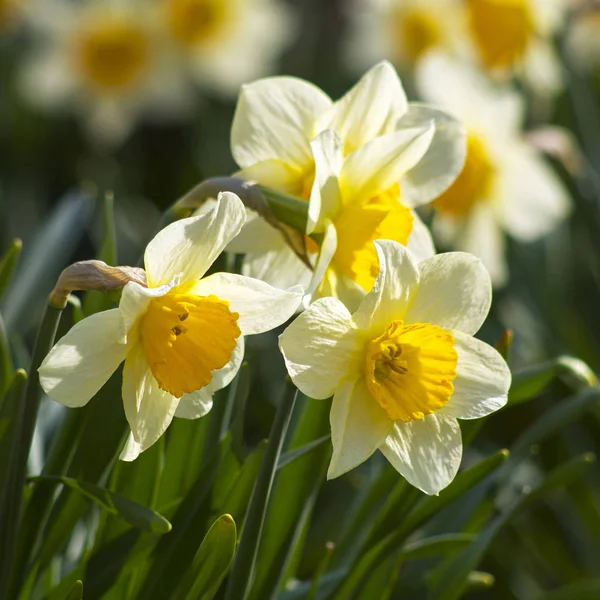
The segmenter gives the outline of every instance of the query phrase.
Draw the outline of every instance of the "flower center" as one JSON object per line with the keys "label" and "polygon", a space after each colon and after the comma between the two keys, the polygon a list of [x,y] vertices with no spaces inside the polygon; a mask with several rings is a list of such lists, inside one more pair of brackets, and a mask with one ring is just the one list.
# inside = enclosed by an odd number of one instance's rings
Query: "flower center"
{"label": "flower center", "polygon": [[146,32],[133,21],[122,18],[109,17],[92,23],[79,33],[76,40],[76,60],[82,76],[93,87],[114,90],[131,86],[138,80],[148,66],[151,44]]}
{"label": "flower center", "polygon": [[390,239],[406,245],[412,230],[413,218],[411,210],[400,203],[400,186],[396,184],[386,191],[364,203],[360,202],[348,204],[342,208],[334,221],[337,235],[337,247],[332,263],[336,268],[359,285],[366,291],[370,291],[379,271],[379,262],[373,241],[379,239]]}
{"label": "flower center", "polygon": [[468,20],[470,29],[483,61],[488,68],[507,66],[523,55],[534,32],[534,23],[529,0],[467,0]]}
{"label": "flower center", "polygon": [[492,186],[495,172],[494,166],[481,139],[470,133],[467,137],[467,152],[464,166],[457,178],[449,188],[434,201],[434,206],[440,211],[457,216],[462,216],[469,212],[476,202],[485,198]]}
{"label": "flower center", "polygon": [[237,324],[238,314],[229,310],[229,303],[212,295],[205,297],[182,293],[171,293],[151,301],[139,324],[140,337],[149,366],[160,388],[177,397],[199,390],[210,382],[213,376],[213,371],[224,367],[229,361],[241,332]]}
{"label": "flower center", "polygon": [[210,41],[217,37],[227,16],[227,3],[222,0],[166,0],[166,16],[168,27],[173,37],[182,47],[193,47]]}
{"label": "flower center", "polygon": [[442,34],[439,21],[430,11],[416,7],[409,10],[398,10],[395,16],[395,27],[398,39],[402,40],[403,45],[408,58],[411,63],[415,63],[421,56],[425,52],[438,44],[441,40]]}
{"label": "flower center", "polygon": [[449,400],[453,392],[453,381],[456,376],[457,356],[452,335],[439,327],[428,323],[417,323],[405,326],[402,321],[393,321],[384,333],[369,343],[365,358],[365,373],[367,386],[371,394],[387,413],[391,420],[407,422],[420,419],[442,408]]}

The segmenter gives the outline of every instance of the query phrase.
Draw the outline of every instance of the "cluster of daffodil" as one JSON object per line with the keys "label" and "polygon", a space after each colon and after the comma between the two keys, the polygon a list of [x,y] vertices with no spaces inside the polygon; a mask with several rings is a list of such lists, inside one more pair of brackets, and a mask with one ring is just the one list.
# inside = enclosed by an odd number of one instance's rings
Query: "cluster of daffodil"
{"label": "cluster of daffodil", "polygon": [[32,105],[45,110],[69,110],[79,113],[92,139],[101,144],[118,144],[129,134],[138,118],[145,116],[158,120],[186,118],[196,106],[196,87],[224,95],[235,96],[240,84],[273,71],[275,60],[282,49],[292,38],[292,15],[283,1],[275,0],[89,0],[76,3],[65,0],[1,0],[0,5],[0,24],[5,3],[6,19],[14,18],[17,10],[21,25],[30,32],[32,46],[30,56],[24,60],[20,85],[23,95]]}
{"label": "cluster of daffodil", "polygon": [[[491,124],[484,120],[466,134],[458,120],[431,106],[408,103],[396,71],[385,61],[370,70],[352,90],[335,103],[308,82],[290,78],[266,79],[243,88],[232,129],[232,148],[243,177],[308,201],[308,218],[304,232],[310,269],[286,247],[282,235],[246,208],[235,194],[225,192],[196,215],[166,226],[148,245],[144,256],[146,285],[134,280],[124,286],[118,308],[96,314],[77,323],[55,346],[38,369],[42,386],[49,396],[71,408],[85,405],[123,361],[123,402],[131,433],[120,458],[131,461],[158,440],[174,417],[193,419],[206,415],[212,407],[212,394],[230,383],[242,364],[244,336],[265,332],[285,323],[297,312],[305,308],[281,335],[278,342],[291,378],[300,391],[317,401],[333,397],[330,420],[333,451],[328,477],[336,477],[364,462],[378,449],[409,482],[428,494],[436,494],[453,480],[461,462],[462,444],[458,419],[480,418],[505,405],[511,378],[506,362],[495,349],[473,337],[489,313],[492,290],[490,277],[481,260],[470,254],[457,252],[436,255],[428,230],[413,209],[428,202],[475,202],[462,196],[461,178],[481,176],[462,171],[465,154],[482,145],[477,127]],[[218,273],[204,277],[214,260],[225,250],[248,253],[242,275]],[[494,173],[492,185],[502,187],[510,177]],[[530,160],[544,177],[547,173],[526,152],[518,161]],[[514,120],[515,106],[506,98]]]}

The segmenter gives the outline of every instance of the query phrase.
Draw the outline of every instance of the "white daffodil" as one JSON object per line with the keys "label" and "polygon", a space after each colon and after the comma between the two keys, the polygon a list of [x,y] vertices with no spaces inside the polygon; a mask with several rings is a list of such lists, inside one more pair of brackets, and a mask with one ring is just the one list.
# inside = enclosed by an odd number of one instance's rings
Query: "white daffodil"
{"label": "white daffodil", "polygon": [[182,60],[186,61],[199,84],[226,94],[236,94],[241,84],[275,71],[276,61],[280,52],[292,36],[292,14],[286,4],[279,0],[157,0],[166,35]]}
{"label": "white daffodil", "polygon": [[500,74],[509,74],[519,70],[532,87],[541,92],[554,92],[562,87],[562,80],[560,64],[553,48],[553,38],[559,30],[563,23],[569,0],[466,0],[466,16],[467,28],[481,66],[493,73]]}
{"label": "white daffodil", "polygon": [[179,118],[187,114],[192,105],[191,87],[173,56],[160,41],[160,24],[144,0],[91,0],[74,4],[66,0],[32,0],[27,13],[27,24],[33,29],[35,45],[32,54],[25,61],[20,84],[23,95],[33,106],[43,110],[61,112],[73,111],[80,116],[88,133],[94,141],[102,145],[117,145],[125,139],[142,116],[157,120]]}
{"label": "white daffodil", "polygon": [[427,52],[434,49],[442,49],[452,53],[459,52],[464,43],[465,33],[463,0],[355,0],[348,11],[349,25],[345,51],[348,65],[351,70],[363,68],[387,57],[403,72],[411,73],[420,58]]}
{"label": "white daffodil", "polygon": [[[288,77],[268,78],[243,87],[232,126],[232,154],[242,169],[239,175],[269,187],[310,201],[307,234],[325,234],[326,222],[341,216],[340,209],[351,205],[356,210],[345,214],[343,222],[337,222],[337,245],[354,244],[348,251],[353,252],[365,245],[369,247],[376,230],[391,209],[402,211],[406,217],[398,231],[386,226],[386,234],[407,244],[412,236],[421,240],[417,245],[433,253],[427,232],[410,209],[429,202],[449,186],[461,169],[464,159],[464,133],[458,121],[439,110],[422,104],[409,104],[397,74],[388,62],[382,62],[374,67],[340,100],[333,102],[320,90],[308,82]],[[248,254],[245,266],[254,276],[263,277],[272,284],[284,287],[292,280],[305,282],[310,276],[307,269],[285,246],[282,236],[255,216],[229,250]],[[335,252],[335,241],[327,249]],[[313,277],[313,288],[319,281]],[[308,249],[317,250],[314,243]],[[365,212],[366,204],[373,205]]]}
{"label": "white daffodil", "polygon": [[373,288],[352,315],[338,299],[328,297],[317,300],[280,335],[280,347],[293,382],[304,394],[316,399],[333,398],[330,417],[333,452],[327,478],[337,477],[364,462],[378,449],[411,484],[428,494],[436,494],[452,481],[460,465],[462,454],[461,432],[457,419],[472,419],[482,417],[501,408],[506,403],[511,377],[506,363],[495,349],[473,337],[488,313],[491,300],[491,288],[489,276],[479,260],[469,254],[453,253],[438,255],[418,264],[407,249],[392,240],[376,241],[380,270]]}
{"label": "white daffodil", "polygon": [[523,114],[523,100],[514,90],[492,87],[483,75],[444,56],[431,54],[421,62],[417,71],[417,86],[422,97],[441,106],[463,122],[467,132],[467,157],[462,172],[450,188],[433,203],[437,210],[433,226],[434,233],[439,241],[456,249],[467,251],[481,258],[488,269],[495,285],[502,285],[508,276],[504,255],[503,231],[520,241],[532,241],[547,233],[566,217],[570,209],[570,200],[561,182],[536,150],[522,138]]}
{"label": "white daffodil", "polygon": [[302,297],[302,289],[277,290],[260,281],[237,275],[218,273],[201,279],[228,242],[239,232],[245,219],[244,206],[236,195],[224,193],[210,212],[173,223],[158,233],[146,248],[144,259],[148,288],[131,281],[124,287],[118,308],[95,314],[77,323],[54,347],[42,363],[39,371],[41,386],[51,398],[69,407],[82,407],[94,396],[120,364],[124,361],[122,393],[126,417],[132,432],[121,456],[122,460],[132,460],[158,440],[174,416],[192,419],[204,416],[212,408],[212,393],[228,385],[237,372],[243,357],[243,336],[265,332],[285,322],[295,311]]}

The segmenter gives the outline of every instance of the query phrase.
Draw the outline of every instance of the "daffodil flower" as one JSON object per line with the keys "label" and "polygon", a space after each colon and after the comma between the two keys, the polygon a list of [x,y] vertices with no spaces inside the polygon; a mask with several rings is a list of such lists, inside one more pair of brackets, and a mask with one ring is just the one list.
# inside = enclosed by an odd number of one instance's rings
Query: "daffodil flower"
{"label": "daffodil flower", "polygon": [[334,478],[358,466],[379,449],[397,471],[413,485],[428,494],[436,494],[452,481],[460,465],[462,454],[461,432],[457,420],[483,417],[505,405],[511,378],[506,363],[495,349],[473,337],[484,321],[491,303],[491,286],[488,274],[479,259],[464,253],[447,253],[417,263],[406,248],[394,241],[376,241],[380,270],[373,288],[352,315],[338,299],[327,297],[315,301],[280,335],[280,347],[293,382],[305,394],[316,399],[333,398],[330,416],[333,452],[327,478]]}
{"label": "daffodil flower", "polygon": [[[455,119],[426,105],[408,104],[398,76],[388,62],[382,62],[369,71],[344,97],[334,103],[322,92],[307,82],[292,78],[270,78],[243,87],[232,128],[232,150],[242,176],[278,190],[309,200],[309,221],[306,234],[325,234],[325,223],[338,215],[341,220],[336,223],[337,247],[345,246],[348,254],[366,245],[370,249],[374,237],[388,237],[421,248],[427,257],[434,252],[426,230],[411,209],[432,200],[450,185],[462,167],[465,147],[462,127]],[[281,234],[252,214],[248,224],[228,250],[247,253],[243,271],[281,288],[295,280],[314,289],[319,282],[286,246]],[[321,244],[320,253],[335,252],[336,242],[329,239]],[[319,248],[310,240],[307,249],[316,254]],[[354,207],[352,211],[338,212],[342,205]],[[322,269],[316,268],[317,275],[323,275]]]}
{"label": "daffodil flower", "polygon": [[158,0],[158,6],[166,41],[172,46],[180,60],[187,64],[192,75],[203,88],[210,88],[227,95],[236,95],[241,84],[276,71],[276,61],[282,48],[291,41],[293,34],[293,12],[285,3],[278,0]]}
{"label": "daffodil flower", "polygon": [[146,248],[144,259],[148,287],[130,281],[123,289],[119,307],[92,315],[76,324],[52,349],[39,368],[41,386],[50,397],[68,407],[84,407],[124,360],[122,391],[125,413],[132,432],[120,458],[131,461],[158,440],[174,416],[191,419],[202,417],[210,411],[214,392],[228,385],[239,369],[244,353],[243,336],[265,332],[285,322],[295,311],[302,297],[302,289],[276,290],[263,282],[238,275],[219,273],[203,277],[226,245],[240,230],[245,219],[245,208],[237,196],[224,192],[210,212],[173,223],[158,233]]}
{"label": "daffodil flower", "polygon": [[477,71],[441,54],[430,54],[421,63],[417,71],[417,86],[422,97],[445,108],[464,123],[467,133],[467,157],[462,171],[451,187],[438,197],[433,204],[437,210],[433,226],[434,234],[441,243],[473,254],[481,258],[488,269],[495,285],[503,285],[508,275],[504,255],[504,232],[521,241],[532,241],[546,234],[568,215],[571,203],[567,193],[557,176],[544,161],[539,152],[525,141],[522,135],[524,107],[522,98],[512,89],[494,87]]}
{"label": "daffodil flower", "polygon": [[82,120],[86,132],[95,143],[102,145],[114,146],[124,141],[139,118],[178,119],[189,114],[193,104],[193,90],[183,67],[165,44],[161,43],[161,23],[143,0],[93,0],[74,4],[66,0],[33,0],[24,16],[27,24],[35,33],[33,51],[24,60],[20,80],[20,89],[26,100],[34,107],[49,112],[75,112]]}
{"label": "daffodil flower", "polygon": [[464,45],[465,35],[465,24],[463,0],[354,0],[348,13],[349,23],[345,44],[345,54],[349,69],[361,69],[387,57],[403,72],[411,73],[422,56],[432,49],[444,49],[452,53],[459,52]]}

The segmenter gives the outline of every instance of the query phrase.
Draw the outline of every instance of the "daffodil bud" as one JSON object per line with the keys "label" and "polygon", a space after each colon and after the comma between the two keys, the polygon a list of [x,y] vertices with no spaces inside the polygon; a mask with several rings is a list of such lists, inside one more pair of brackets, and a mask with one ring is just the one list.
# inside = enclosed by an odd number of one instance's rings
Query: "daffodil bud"
{"label": "daffodil bud", "polygon": [[144,287],[147,287],[145,270],[139,268],[126,266],[112,267],[100,260],[90,260],[77,262],[64,269],[49,297],[50,304],[59,308],[65,308],[70,292],[77,290],[93,290],[106,292],[122,290],[128,283],[133,281]]}

